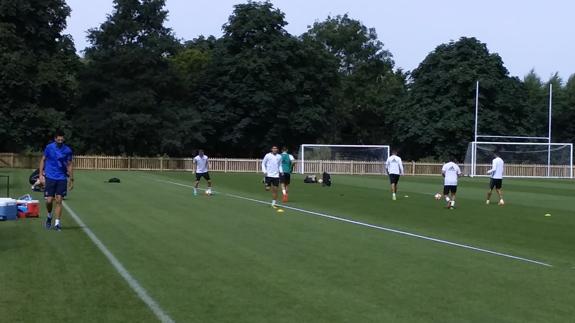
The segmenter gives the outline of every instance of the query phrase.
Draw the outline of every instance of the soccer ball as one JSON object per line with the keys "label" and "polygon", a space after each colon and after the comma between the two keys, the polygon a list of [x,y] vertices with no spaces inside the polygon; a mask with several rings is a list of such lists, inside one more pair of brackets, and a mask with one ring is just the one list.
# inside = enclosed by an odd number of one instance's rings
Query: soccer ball
{"label": "soccer ball", "polygon": [[323,183],[323,179],[319,178],[321,179],[318,179],[318,183],[321,183],[319,184]]}
{"label": "soccer ball", "polygon": [[209,189],[205,191],[205,194],[209,196],[213,195],[212,194],[212,193],[211,189]]}
{"label": "soccer ball", "polygon": [[436,200],[440,200],[442,195],[440,193],[436,193],[434,196],[434,197]]}

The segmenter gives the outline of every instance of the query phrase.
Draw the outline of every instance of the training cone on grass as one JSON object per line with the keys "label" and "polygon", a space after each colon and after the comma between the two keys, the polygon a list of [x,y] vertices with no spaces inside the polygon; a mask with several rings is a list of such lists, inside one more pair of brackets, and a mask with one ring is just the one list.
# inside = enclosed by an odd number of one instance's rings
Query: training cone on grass
{"label": "training cone on grass", "polygon": [[285,211],[283,209],[279,209],[278,207],[277,211],[278,213],[282,213]]}

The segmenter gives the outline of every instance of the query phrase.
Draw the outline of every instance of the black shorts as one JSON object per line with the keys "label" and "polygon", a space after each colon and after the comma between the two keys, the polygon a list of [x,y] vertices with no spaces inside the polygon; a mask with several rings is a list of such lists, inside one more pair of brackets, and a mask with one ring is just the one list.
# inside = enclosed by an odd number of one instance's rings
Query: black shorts
{"label": "black shorts", "polygon": [[455,185],[445,185],[444,187],[443,194],[445,195],[449,195],[447,194],[451,193],[455,194],[457,191],[457,186]]}
{"label": "black shorts", "polygon": [[391,184],[397,184],[399,181],[400,175],[398,174],[389,174],[389,179]]}
{"label": "black shorts", "polygon": [[291,181],[291,174],[289,173],[283,173],[283,175],[280,175],[280,182],[284,184],[289,185]]}
{"label": "black shorts", "polygon": [[502,179],[497,179],[491,178],[490,183],[490,189],[492,190],[493,188],[500,189],[502,188]]}
{"label": "black shorts", "polygon": [[67,180],[55,180],[47,178],[45,180],[45,185],[44,196],[47,197],[53,197],[58,195],[63,197],[66,196],[67,192]]}
{"label": "black shorts", "polygon": [[269,186],[273,186],[278,187],[279,185],[279,178],[271,177],[265,177],[265,185],[269,187]]}
{"label": "black shorts", "polygon": [[206,180],[210,181],[210,177],[209,172],[204,172],[206,173],[196,173],[196,181],[200,181],[200,180],[203,176]]}

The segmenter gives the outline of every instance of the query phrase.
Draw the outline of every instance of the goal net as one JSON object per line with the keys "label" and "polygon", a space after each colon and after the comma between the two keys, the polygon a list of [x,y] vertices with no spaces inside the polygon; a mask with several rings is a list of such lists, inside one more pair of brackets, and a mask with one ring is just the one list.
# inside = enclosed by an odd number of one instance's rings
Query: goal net
{"label": "goal net", "polygon": [[304,144],[300,146],[299,155],[299,172],[303,174],[319,174],[325,172],[336,174],[384,174],[384,164],[390,153],[390,147],[387,145],[331,145],[309,144]]}
{"label": "goal net", "polygon": [[465,159],[463,170],[464,174],[470,176],[488,176],[487,172],[491,167],[492,161],[494,157],[493,153],[498,151],[498,155],[505,161],[505,177],[526,177],[573,178],[573,146],[569,143],[544,143],[522,142],[475,142],[469,143]]}

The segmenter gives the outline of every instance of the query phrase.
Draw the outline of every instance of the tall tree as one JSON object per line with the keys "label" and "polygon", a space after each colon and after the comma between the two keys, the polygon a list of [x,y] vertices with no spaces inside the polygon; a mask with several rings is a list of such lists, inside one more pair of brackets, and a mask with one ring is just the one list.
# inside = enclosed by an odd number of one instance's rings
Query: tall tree
{"label": "tall tree", "polygon": [[[199,90],[202,80],[206,75],[208,67],[212,59],[212,54],[216,41],[213,36],[206,38],[202,37],[184,43],[183,48],[170,58],[170,68],[177,76],[181,90],[177,98],[177,105],[163,113],[163,125],[160,133],[164,143],[162,147],[164,151],[172,155],[189,156],[200,147],[209,148],[209,141],[214,132],[214,128],[207,122],[208,118],[198,109],[196,102],[201,93]],[[215,151],[211,151],[209,155],[214,155]]]}
{"label": "tall tree", "polygon": [[527,105],[528,111],[527,118],[531,128],[537,136],[543,136],[547,134],[548,102],[548,91],[539,76],[535,72],[533,69],[524,77],[523,82],[527,97]]}
{"label": "tall tree", "polygon": [[569,78],[565,85],[558,90],[557,74],[549,81],[554,84],[553,86],[553,140],[559,142],[575,143],[575,125],[572,120],[575,120],[575,73],[569,77]]}
{"label": "tall tree", "polygon": [[331,101],[333,85],[337,80],[337,68],[336,63],[327,52],[313,44],[305,43],[290,35],[284,28],[287,23],[284,19],[284,14],[269,2],[249,2],[245,4],[236,5],[233,13],[224,27],[224,34],[216,46],[206,77],[202,79],[201,100],[202,111],[211,117],[209,123],[213,125],[217,131],[214,148],[234,155],[253,156],[258,155],[271,144],[283,144],[294,146],[307,141],[315,142],[326,130],[328,125],[325,115],[332,114],[333,105]]}
{"label": "tall tree", "polygon": [[63,0],[1,0],[0,5],[0,151],[19,151],[27,149],[39,150],[46,142],[56,128],[68,128],[66,115],[73,107],[76,88],[75,74],[78,66],[78,60],[71,37],[62,33],[66,26],[66,20],[70,13],[70,9]]}
{"label": "tall tree", "polygon": [[334,132],[329,140],[337,142],[365,144],[388,143],[392,141],[393,114],[397,104],[405,92],[405,81],[406,75],[401,71],[393,72],[394,64],[391,53],[384,48],[384,44],[378,39],[375,29],[368,28],[359,21],[351,18],[347,14],[342,16],[328,17],[324,22],[317,22],[304,34],[302,38],[317,42],[332,54],[339,61],[340,83],[340,88],[335,92],[336,112],[333,116]]}
{"label": "tall tree", "polygon": [[518,135],[528,135],[533,132],[527,121],[526,96],[522,83],[516,78],[510,78],[500,56],[489,52],[486,45],[473,38],[464,38],[441,45],[428,55],[420,65],[412,72],[408,98],[401,114],[405,117],[400,120],[401,131],[397,133],[407,156],[415,159],[431,156],[443,159],[450,156],[463,157],[466,151],[467,145],[473,138],[474,102],[476,81],[480,80],[480,109],[479,134]]}
{"label": "tall tree", "polygon": [[83,151],[117,154],[155,155],[164,153],[181,154],[186,144],[185,133],[173,130],[180,126],[194,124],[193,119],[198,116],[179,100],[185,96],[181,80],[178,74],[171,65],[171,60],[181,47],[170,29],[164,26],[167,15],[164,0],[115,0],[113,12],[99,28],[90,30],[88,36],[91,46],[86,49],[84,67],[80,73],[81,89],[81,111],[75,117],[78,128],[82,129],[87,146],[83,147]]}

